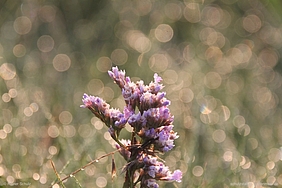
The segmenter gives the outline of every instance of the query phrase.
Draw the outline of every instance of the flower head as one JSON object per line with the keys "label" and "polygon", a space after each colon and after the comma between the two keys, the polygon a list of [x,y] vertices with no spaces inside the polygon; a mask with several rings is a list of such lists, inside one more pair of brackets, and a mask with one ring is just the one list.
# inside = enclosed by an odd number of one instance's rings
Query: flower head
{"label": "flower head", "polygon": [[181,182],[182,177],[182,173],[180,170],[176,170],[172,173],[167,166],[164,165],[164,163],[158,161],[156,157],[152,156],[145,156],[143,159],[143,161],[145,165],[143,169],[144,169],[144,174],[145,174],[142,180],[141,181],[141,185],[144,185],[144,187],[149,187],[152,185],[156,186],[155,185],[155,180],[174,181]]}
{"label": "flower head", "polygon": [[117,67],[112,67],[112,71],[108,71],[109,76],[111,77],[120,88],[123,88],[124,86],[127,82],[127,80],[125,76],[125,71],[119,71]]}
{"label": "flower head", "polygon": [[[125,76],[125,71],[120,70],[116,67],[113,67],[111,71],[107,71],[109,75],[120,88],[126,105],[121,113],[120,110],[112,108],[105,101],[98,97],[84,94],[82,100],[84,104],[81,107],[90,109],[92,113],[103,121],[109,128],[109,132],[112,138],[117,142],[116,147],[127,163],[124,168],[126,173],[124,187],[130,187],[137,173],[139,176],[133,184],[141,183],[141,187],[148,188],[158,188],[157,180],[170,181],[175,181],[180,182],[182,177],[182,172],[178,170],[171,172],[167,166],[162,162],[159,159],[156,155],[157,152],[166,152],[170,150],[174,147],[174,140],[178,138],[177,133],[172,129],[174,128],[173,124],[174,116],[171,114],[169,109],[170,101],[165,98],[166,94],[165,92],[159,92],[164,86],[160,83],[162,79],[158,74],[154,73],[154,81],[150,82],[149,85],[145,85],[143,81],[132,82],[130,78]],[[133,129],[131,140],[119,139],[119,133],[124,127],[127,122]]]}
{"label": "flower head", "polygon": [[168,100],[164,97],[166,94],[165,92],[160,92],[156,94],[151,93],[147,91],[148,92],[143,93],[140,97],[140,101],[139,108],[140,111],[144,111],[149,109],[152,108],[156,108],[164,106],[166,106],[170,105],[170,101]]}
{"label": "flower head", "polygon": [[123,113],[121,113],[118,109],[110,108],[110,105],[108,104],[102,99],[101,98],[85,94],[84,93],[82,101],[84,104],[85,105],[81,105],[81,107],[90,109],[93,114],[106,124],[110,129],[111,126],[114,130],[118,130],[120,131],[125,125],[127,121],[127,120]]}

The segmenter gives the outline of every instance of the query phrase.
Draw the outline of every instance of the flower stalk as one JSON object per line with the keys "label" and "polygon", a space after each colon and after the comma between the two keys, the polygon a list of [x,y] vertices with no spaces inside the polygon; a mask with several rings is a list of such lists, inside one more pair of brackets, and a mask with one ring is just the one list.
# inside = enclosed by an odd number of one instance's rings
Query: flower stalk
{"label": "flower stalk", "polygon": [[[125,173],[125,181],[122,188],[134,188],[139,183],[141,188],[159,188],[157,181],[174,181],[181,182],[182,177],[182,173],[179,169],[171,172],[165,164],[157,158],[157,153],[169,152],[174,146],[174,140],[178,138],[177,133],[173,131],[173,122],[174,118],[171,114],[169,109],[170,101],[165,98],[166,93],[159,91],[164,87],[160,83],[163,79],[157,74],[154,75],[154,81],[145,86],[143,81],[132,82],[128,76],[127,78],[124,71],[120,71],[117,67],[113,67],[111,71],[107,71],[109,75],[120,88],[126,104],[122,112],[117,109],[112,108],[101,98],[85,94],[83,96],[82,100],[84,104],[81,107],[87,108],[106,125],[111,136],[116,142],[116,147],[126,161],[126,164],[123,169]],[[120,131],[124,128],[127,122],[133,129],[131,139],[127,140],[119,138]]]}

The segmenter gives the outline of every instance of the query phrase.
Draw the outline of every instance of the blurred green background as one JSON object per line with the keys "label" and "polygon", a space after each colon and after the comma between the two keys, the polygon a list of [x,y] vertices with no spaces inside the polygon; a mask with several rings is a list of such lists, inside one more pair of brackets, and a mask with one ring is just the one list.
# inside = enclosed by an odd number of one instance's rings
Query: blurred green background
{"label": "blurred green background", "polygon": [[[108,76],[107,72],[113,65],[125,70],[133,80],[143,79],[147,85],[152,79],[155,72],[162,76],[168,99],[172,101],[171,110],[175,118],[175,129],[180,136],[174,149],[161,157],[172,170],[181,169],[183,173],[182,183],[161,183],[161,187],[257,187],[282,186],[282,91],[281,65],[282,29],[281,20],[282,2],[277,0],[185,0],[181,1],[173,0],[36,0],[0,0],[0,7],[0,135],[0,187],[49,187],[57,178],[49,160],[55,163],[58,172],[62,178],[92,160],[114,150],[112,141],[105,126],[86,109],[80,108],[83,92],[104,98],[112,107],[123,109],[124,103],[119,89]],[[122,166],[126,163],[119,155],[115,154],[118,178],[111,179],[111,156],[104,158],[65,182],[65,187],[121,187],[123,182]],[[123,134],[127,138],[130,134],[124,129]]]}

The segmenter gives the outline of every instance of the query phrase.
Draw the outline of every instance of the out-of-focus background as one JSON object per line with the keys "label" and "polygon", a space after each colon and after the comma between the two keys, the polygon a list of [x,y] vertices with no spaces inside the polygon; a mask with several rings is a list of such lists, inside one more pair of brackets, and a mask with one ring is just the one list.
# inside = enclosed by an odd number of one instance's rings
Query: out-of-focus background
{"label": "out-of-focus background", "polygon": [[[168,99],[172,101],[171,110],[175,118],[175,129],[180,135],[173,150],[161,156],[172,170],[181,169],[183,173],[182,183],[161,183],[161,187],[249,187],[282,186],[282,89],[281,66],[282,29],[281,18],[282,2],[266,0],[162,0],[57,0],[0,0],[0,137],[0,187],[49,187],[57,178],[50,161],[54,162],[57,172],[62,178],[92,160],[114,150],[107,128],[86,109],[80,108],[83,92],[104,98],[112,107],[123,109],[124,103],[119,89],[108,76],[107,72],[113,65],[125,70],[127,74],[135,80],[142,79],[147,84],[153,79],[153,75],[156,71],[163,79]],[[121,187],[123,182],[122,167],[126,162],[116,153],[117,178],[111,179],[111,156],[106,157],[70,178],[63,184],[67,187]]]}

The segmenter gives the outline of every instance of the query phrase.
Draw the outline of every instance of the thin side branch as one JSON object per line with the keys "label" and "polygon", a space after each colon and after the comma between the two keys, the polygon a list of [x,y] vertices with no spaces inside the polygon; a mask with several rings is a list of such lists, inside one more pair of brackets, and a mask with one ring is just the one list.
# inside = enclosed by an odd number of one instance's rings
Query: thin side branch
{"label": "thin side branch", "polygon": [[61,184],[63,188],[65,188],[64,183],[63,185],[63,181],[61,181],[59,174],[56,169],[55,166],[54,162],[51,160],[51,165],[58,179],[58,183],[59,181],[60,183]]}
{"label": "thin side branch", "polygon": [[116,150],[114,151],[109,153],[101,156],[100,157],[95,159],[91,161],[85,165],[76,170],[68,175],[62,179],[60,179],[59,175],[55,168],[53,161],[51,161],[51,164],[54,170],[57,177],[58,177],[58,181],[52,184],[49,188],[52,188],[53,186],[53,185],[61,183],[71,177],[72,177],[79,172],[83,170],[94,163],[99,161],[101,159],[110,155],[112,155],[118,151],[120,150]]}

